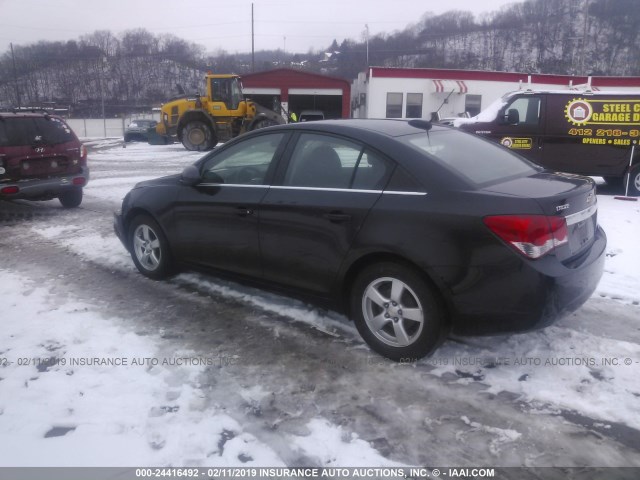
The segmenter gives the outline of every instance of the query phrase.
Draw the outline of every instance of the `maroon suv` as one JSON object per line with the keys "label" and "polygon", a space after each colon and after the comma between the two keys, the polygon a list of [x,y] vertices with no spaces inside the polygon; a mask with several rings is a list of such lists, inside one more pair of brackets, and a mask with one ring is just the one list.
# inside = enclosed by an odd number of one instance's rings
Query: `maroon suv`
{"label": "maroon suv", "polygon": [[89,179],[89,170],[87,164],[87,150],[67,124],[59,117],[46,113],[18,112],[0,112],[0,199],[15,199],[48,200],[57,197],[64,207],[78,207],[82,201],[83,189]]}

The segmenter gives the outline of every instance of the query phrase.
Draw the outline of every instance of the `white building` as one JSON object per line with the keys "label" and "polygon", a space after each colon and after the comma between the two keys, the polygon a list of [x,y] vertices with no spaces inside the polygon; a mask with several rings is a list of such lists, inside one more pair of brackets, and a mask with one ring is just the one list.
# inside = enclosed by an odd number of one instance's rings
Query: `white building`
{"label": "white building", "polygon": [[430,119],[437,112],[439,118],[447,118],[478,114],[483,109],[506,93],[521,89],[583,89],[589,84],[592,90],[607,90],[640,92],[640,77],[578,77],[562,75],[526,74],[519,73],[461,70],[370,67],[366,72],[361,72],[351,86],[351,112],[353,118],[419,118]]}

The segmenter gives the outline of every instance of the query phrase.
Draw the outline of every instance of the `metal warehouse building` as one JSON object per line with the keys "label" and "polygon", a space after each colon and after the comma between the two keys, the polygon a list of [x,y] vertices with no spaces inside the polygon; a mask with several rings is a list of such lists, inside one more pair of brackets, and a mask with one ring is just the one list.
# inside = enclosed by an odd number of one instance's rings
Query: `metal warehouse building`
{"label": "metal warehouse building", "polygon": [[350,114],[350,83],[343,79],[290,69],[277,69],[275,70],[242,75],[243,93],[261,105],[278,112],[281,107],[285,112],[295,112],[298,116],[302,110],[321,110],[326,118],[348,118]]}
{"label": "metal warehouse building", "polygon": [[392,68],[372,67],[361,73],[352,85],[352,116],[356,118],[420,118],[431,119],[437,112],[438,118],[448,118],[468,115],[473,116],[506,93],[522,89],[545,89],[557,90],[584,89],[588,84],[593,91],[600,90],[629,91],[640,92],[640,77],[577,77],[571,76],[463,70]]}

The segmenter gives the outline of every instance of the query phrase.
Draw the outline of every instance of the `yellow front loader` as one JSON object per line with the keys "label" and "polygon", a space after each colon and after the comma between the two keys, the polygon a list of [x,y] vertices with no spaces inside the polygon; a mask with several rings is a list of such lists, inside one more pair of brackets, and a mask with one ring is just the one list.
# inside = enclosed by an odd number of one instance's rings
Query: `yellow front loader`
{"label": "yellow front loader", "polygon": [[171,138],[177,138],[187,150],[202,151],[211,149],[219,142],[223,142],[245,132],[271,125],[286,123],[282,116],[249,100],[245,100],[243,96],[240,77],[234,74],[206,74],[206,95],[182,95],[173,98],[161,107],[161,118],[155,132],[167,141]]}

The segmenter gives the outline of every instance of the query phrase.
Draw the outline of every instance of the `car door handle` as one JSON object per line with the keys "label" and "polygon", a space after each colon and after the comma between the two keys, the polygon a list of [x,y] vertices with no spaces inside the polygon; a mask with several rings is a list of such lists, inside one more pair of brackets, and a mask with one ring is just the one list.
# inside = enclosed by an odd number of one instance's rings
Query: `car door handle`
{"label": "car door handle", "polygon": [[237,212],[237,215],[243,217],[251,215],[255,212],[251,209],[243,206],[240,206],[236,208]]}
{"label": "car door handle", "polygon": [[330,212],[325,214],[322,216],[332,222],[337,223],[346,222],[351,220],[352,216],[350,215],[339,212]]}

